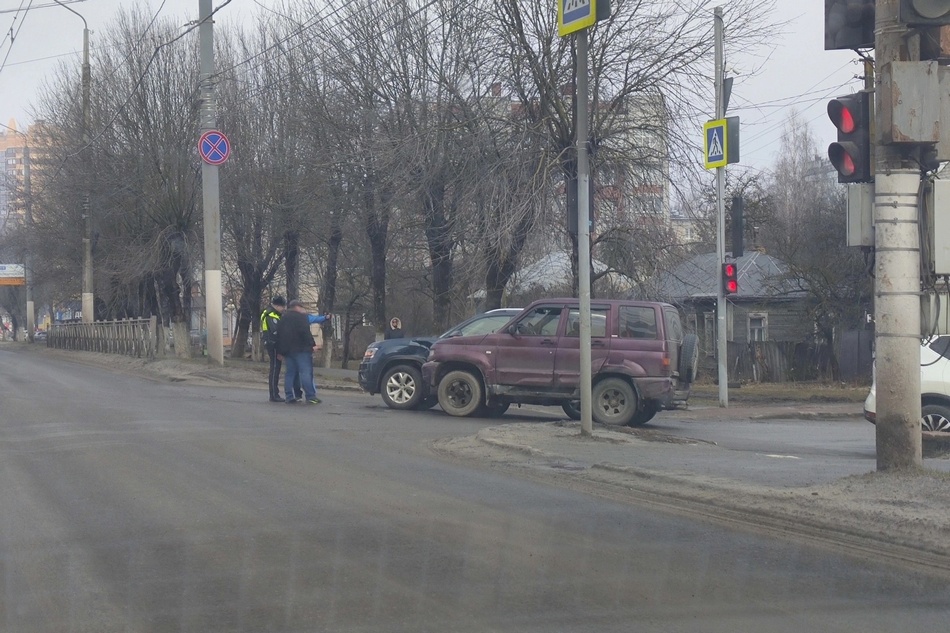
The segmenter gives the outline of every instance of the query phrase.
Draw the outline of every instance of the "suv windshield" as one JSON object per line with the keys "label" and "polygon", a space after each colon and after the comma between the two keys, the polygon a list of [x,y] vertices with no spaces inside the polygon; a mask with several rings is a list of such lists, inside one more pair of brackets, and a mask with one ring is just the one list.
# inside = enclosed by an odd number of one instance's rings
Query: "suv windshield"
{"label": "suv windshield", "polygon": [[513,314],[503,313],[496,314],[485,314],[475,318],[442,334],[439,338],[447,338],[457,336],[474,336],[493,333],[503,326],[512,318]]}

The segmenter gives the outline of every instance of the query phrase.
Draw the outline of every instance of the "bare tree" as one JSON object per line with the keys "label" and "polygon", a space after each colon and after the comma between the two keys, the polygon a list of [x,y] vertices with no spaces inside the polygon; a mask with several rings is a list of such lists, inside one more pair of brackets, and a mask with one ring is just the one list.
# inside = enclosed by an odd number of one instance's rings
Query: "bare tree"
{"label": "bare tree", "polygon": [[871,309],[872,284],[867,265],[860,251],[846,246],[846,208],[845,189],[837,185],[819,152],[809,127],[794,112],[787,121],[771,187],[774,204],[773,228],[769,229],[766,243],[770,250],[789,267],[784,281],[808,296],[807,314],[814,324],[818,341],[826,346],[831,360],[832,378],[838,380],[839,370],[835,349],[836,337],[842,329],[859,327],[865,313]]}

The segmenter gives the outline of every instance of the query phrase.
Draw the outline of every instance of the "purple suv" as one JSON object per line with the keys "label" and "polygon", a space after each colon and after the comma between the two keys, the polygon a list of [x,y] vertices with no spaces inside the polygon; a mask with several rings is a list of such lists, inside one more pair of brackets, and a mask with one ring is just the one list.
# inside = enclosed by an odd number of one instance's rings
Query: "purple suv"
{"label": "purple suv", "polygon": [[[493,334],[446,339],[435,342],[423,367],[423,381],[437,394],[441,408],[451,415],[502,414],[510,404],[560,405],[571,418],[579,419],[578,401],[580,397],[579,303],[575,298],[541,300],[530,305],[505,326]],[[698,350],[696,335],[683,333],[678,310],[670,304],[627,300],[594,300],[591,306],[592,390],[594,421],[604,424],[643,425],[659,411],[685,403],[697,370]]]}

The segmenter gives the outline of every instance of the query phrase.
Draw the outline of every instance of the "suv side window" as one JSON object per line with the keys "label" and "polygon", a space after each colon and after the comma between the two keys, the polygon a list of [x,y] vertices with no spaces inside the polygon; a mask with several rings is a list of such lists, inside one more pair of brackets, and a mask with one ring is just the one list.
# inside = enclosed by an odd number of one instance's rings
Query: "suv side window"
{"label": "suv side window", "polygon": [[679,314],[677,310],[668,308],[664,310],[664,317],[666,326],[667,338],[678,343],[682,342],[684,338],[683,330]]}
{"label": "suv side window", "polygon": [[[608,308],[591,308],[591,338],[606,337],[606,328],[608,312]],[[570,309],[568,316],[567,328],[564,336],[579,337],[580,333],[580,314],[578,309]]]}
{"label": "suv side window", "polygon": [[619,319],[619,336],[623,338],[646,339],[654,340],[657,336],[657,329],[656,314],[654,308],[649,306],[620,306],[618,315]]}
{"label": "suv side window", "polygon": [[562,309],[560,306],[539,306],[530,312],[515,324],[516,331],[519,335],[530,336],[544,336],[551,337],[556,336]]}

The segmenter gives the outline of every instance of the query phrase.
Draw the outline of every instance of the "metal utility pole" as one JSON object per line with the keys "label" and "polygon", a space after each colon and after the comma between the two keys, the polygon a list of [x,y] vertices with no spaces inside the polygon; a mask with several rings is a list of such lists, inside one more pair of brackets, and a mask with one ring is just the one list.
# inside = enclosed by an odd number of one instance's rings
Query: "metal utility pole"
{"label": "metal utility pole", "polygon": [[577,105],[576,140],[578,189],[577,202],[578,206],[577,221],[580,328],[580,387],[581,435],[592,436],[592,391],[591,312],[590,247],[590,213],[589,204],[590,172],[588,148],[588,29],[584,28],[577,33],[577,92],[575,98]]}
{"label": "metal utility pole", "polygon": [[876,106],[877,120],[874,221],[875,231],[875,278],[876,412],[876,445],[878,470],[898,470],[918,468],[922,464],[920,418],[920,257],[918,203],[921,169],[896,146],[880,142],[884,122],[881,117],[896,95],[889,94],[890,62],[909,61],[906,37],[907,29],[898,20],[900,0],[877,0],[875,7]]}
{"label": "metal utility pole", "polygon": [[[82,322],[89,323],[94,322],[94,298],[92,244],[92,227],[89,190],[87,183],[82,202],[83,232],[83,253],[82,304]],[[83,152],[87,151],[90,141],[90,128],[89,117],[91,73],[89,59],[89,32],[87,23],[84,17],[76,11],[64,4],[59,0],[53,0],[58,4],[78,16],[84,23],[83,37],[82,90],[82,132]]]}
{"label": "metal utility pole", "polygon": [[[728,407],[727,323],[727,309],[725,295],[721,280],[717,284],[717,354],[718,362],[719,402],[721,407]],[[715,7],[714,12],[715,63],[714,73],[715,99],[715,118],[718,120],[724,118],[723,82],[724,70],[724,54],[723,11],[721,7]],[[717,254],[720,265],[725,262],[725,204],[724,199],[725,177],[725,168],[721,166],[716,168],[717,222]]]}
{"label": "metal utility pole", "polygon": [[[209,358],[219,365],[224,365],[223,332],[223,312],[221,270],[221,253],[219,183],[218,166],[203,160],[202,166],[203,221],[204,225],[204,282],[206,314],[207,346]],[[215,93],[213,76],[214,66],[212,0],[199,0],[200,69],[202,89],[201,128],[203,132],[214,130],[216,123]]]}

